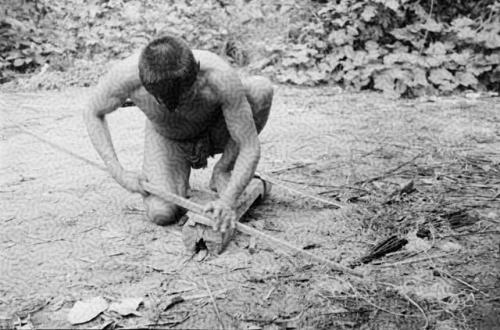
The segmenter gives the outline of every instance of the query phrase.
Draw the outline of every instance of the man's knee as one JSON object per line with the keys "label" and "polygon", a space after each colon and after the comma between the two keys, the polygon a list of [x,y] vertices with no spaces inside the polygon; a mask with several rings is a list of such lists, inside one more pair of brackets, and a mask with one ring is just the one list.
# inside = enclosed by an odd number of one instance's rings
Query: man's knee
{"label": "man's knee", "polygon": [[171,203],[168,203],[154,196],[147,196],[144,200],[146,211],[146,215],[148,219],[157,224],[162,226],[172,224],[178,221],[182,216],[184,212],[180,207]]}

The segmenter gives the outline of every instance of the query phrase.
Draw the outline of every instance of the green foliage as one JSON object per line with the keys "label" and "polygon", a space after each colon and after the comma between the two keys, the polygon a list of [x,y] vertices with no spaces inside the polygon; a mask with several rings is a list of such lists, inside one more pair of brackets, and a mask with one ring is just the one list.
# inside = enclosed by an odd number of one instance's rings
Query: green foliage
{"label": "green foliage", "polygon": [[281,0],[271,2],[260,0],[210,1],[166,0],[5,0],[0,7],[0,83],[20,72],[31,72],[44,65],[54,71],[64,71],[80,60],[91,61],[100,64],[113,59],[124,57],[156,36],[168,31],[184,38],[194,47],[208,49],[225,56],[236,65],[248,65],[256,73],[269,75],[280,82],[312,86],[320,84],[340,84],[351,90],[376,89],[392,97],[445,93],[468,89],[477,90],[500,89],[500,5],[493,0],[340,0],[332,1]]}
{"label": "green foliage", "polygon": [[51,44],[46,44],[43,37],[37,31],[36,23],[40,17],[38,14],[44,10],[43,6],[36,3],[26,3],[24,6],[20,3],[14,1],[0,4],[0,83],[13,74],[8,69],[20,71],[35,67],[44,63],[43,55],[50,53]]}
{"label": "green foliage", "polygon": [[0,84],[20,73],[31,72],[45,64],[52,71],[64,71],[72,67],[76,60],[90,60],[99,63],[127,56],[139,47],[156,36],[166,32],[177,34],[187,40],[192,47],[208,49],[226,56],[236,64],[243,65],[249,62],[250,44],[242,42],[242,37],[252,38],[245,28],[250,22],[258,22],[262,25],[272,21],[264,11],[267,5],[247,4],[245,12],[238,12],[237,7],[247,2],[243,0],[234,2],[230,7],[221,2],[158,0],[145,1],[139,0],[5,0],[0,6]]}
{"label": "green foliage", "polygon": [[499,89],[500,75],[500,5],[493,0],[467,1],[437,0],[433,1],[399,0],[339,0],[317,5],[314,12],[307,21],[298,22],[290,30],[290,42],[282,52],[281,63],[277,77],[279,81],[299,84],[314,85],[322,83],[339,83],[352,90],[373,89],[379,90],[392,97],[409,96],[450,92],[463,89]]}

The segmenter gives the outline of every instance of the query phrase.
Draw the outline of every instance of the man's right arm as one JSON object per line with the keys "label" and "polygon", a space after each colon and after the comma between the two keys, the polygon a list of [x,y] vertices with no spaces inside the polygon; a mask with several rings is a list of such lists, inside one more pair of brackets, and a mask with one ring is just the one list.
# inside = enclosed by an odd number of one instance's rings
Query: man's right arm
{"label": "man's right arm", "polygon": [[94,89],[88,101],[84,111],[84,118],[91,141],[98,153],[100,155],[113,178],[119,183],[127,189],[132,191],[141,192],[139,188],[135,187],[133,175],[131,173],[124,170],[119,161],[112,143],[111,137],[105,116],[109,113],[113,112],[123,104],[132,91],[140,86],[140,83],[136,67],[127,60],[112,69],[105,75]]}

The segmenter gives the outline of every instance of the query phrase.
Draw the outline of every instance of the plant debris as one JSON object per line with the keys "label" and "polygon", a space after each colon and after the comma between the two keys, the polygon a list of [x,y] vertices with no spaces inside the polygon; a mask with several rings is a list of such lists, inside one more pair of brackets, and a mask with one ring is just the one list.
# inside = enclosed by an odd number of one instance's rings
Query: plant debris
{"label": "plant debris", "polygon": [[123,298],[118,302],[114,302],[110,304],[108,310],[111,311],[116,312],[123,316],[133,315],[140,316],[140,315],[137,311],[137,310],[142,302],[143,302],[142,298]]}
{"label": "plant debris", "polygon": [[389,253],[398,251],[408,243],[408,240],[404,238],[399,238],[398,236],[394,235],[377,244],[376,246],[372,248],[368,254],[361,258],[361,262],[365,264],[370,262],[376,259],[382,258],[384,256]]}
{"label": "plant debris", "polygon": [[88,322],[92,320],[108,308],[108,303],[104,298],[100,297],[95,297],[82,301],[77,301],[69,312],[67,318],[70,323],[74,325],[80,324]]}
{"label": "plant debris", "polygon": [[473,225],[479,220],[479,216],[474,212],[470,210],[465,209],[461,209],[456,211],[448,212],[441,215],[443,218],[447,219],[451,228],[455,230],[463,227]]}

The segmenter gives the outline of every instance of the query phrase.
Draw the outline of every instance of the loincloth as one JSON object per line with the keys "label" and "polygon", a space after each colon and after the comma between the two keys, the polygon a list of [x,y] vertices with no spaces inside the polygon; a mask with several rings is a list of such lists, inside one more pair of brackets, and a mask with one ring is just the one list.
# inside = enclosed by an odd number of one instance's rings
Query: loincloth
{"label": "loincloth", "polygon": [[198,137],[193,139],[176,141],[183,153],[185,158],[190,164],[193,169],[198,169],[207,167],[207,159],[214,155],[214,150],[210,136],[207,132]]}

